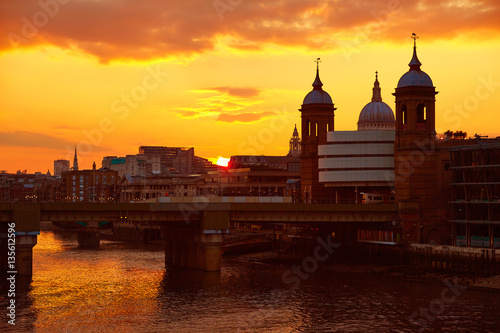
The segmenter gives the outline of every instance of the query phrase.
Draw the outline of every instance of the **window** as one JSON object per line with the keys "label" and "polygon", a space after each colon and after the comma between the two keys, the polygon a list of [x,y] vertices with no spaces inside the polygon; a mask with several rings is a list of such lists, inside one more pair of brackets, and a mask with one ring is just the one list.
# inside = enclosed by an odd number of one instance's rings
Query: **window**
{"label": "window", "polygon": [[403,125],[407,124],[407,109],[406,105],[403,105],[401,109],[402,123]]}
{"label": "window", "polygon": [[425,123],[426,121],[427,116],[426,113],[426,106],[423,104],[419,104],[417,107],[417,123]]}

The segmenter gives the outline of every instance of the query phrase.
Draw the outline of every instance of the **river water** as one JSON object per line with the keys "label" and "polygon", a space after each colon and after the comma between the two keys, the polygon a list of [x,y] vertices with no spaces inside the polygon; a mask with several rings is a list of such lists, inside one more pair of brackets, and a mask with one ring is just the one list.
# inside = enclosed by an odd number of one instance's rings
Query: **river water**
{"label": "river water", "polygon": [[298,288],[283,282],[282,276],[290,267],[264,264],[249,260],[245,257],[223,258],[221,273],[189,272],[166,272],[164,268],[164,254],[162,250],[151,247],[137,249],[117,242],[102,241],[101,251],[79,249],[75,234],[46,231],[41,234],[35,247],[32,281],[16,279],[16,327],[8,325],[5,313],[8,300],[5,285],[0,292],[0,305],[3,310],[0,325],[0,332],[260,332],[500,332],[500,294],[451,289],[439,284],[412,283],[390,276],[359,273],[340,273],[320,267],[301,281]]}

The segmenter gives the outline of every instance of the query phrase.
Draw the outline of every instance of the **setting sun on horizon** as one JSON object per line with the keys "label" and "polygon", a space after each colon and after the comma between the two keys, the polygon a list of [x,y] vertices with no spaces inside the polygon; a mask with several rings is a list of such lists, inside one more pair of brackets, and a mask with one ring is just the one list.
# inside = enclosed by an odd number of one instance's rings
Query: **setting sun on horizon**
{"label": "setting sun on horizon", "polygon": [[229,158],[225,158],[220,156],[217,160],[216,164],[219,166],[226,167],[228,166],[228,162],[231,160]]}

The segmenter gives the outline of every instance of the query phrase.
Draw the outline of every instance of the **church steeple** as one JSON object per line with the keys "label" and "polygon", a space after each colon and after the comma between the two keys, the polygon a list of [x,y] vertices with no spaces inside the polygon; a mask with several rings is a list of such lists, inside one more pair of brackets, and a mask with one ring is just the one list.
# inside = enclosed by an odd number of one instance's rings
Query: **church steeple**
{"label": "church steeple", "polygon": [[319,74],[319,68],[320,58],[316,58],[318,59],[314,61],[317,63],[317,69],[316,76],[315,80],[312,85],[313,86],[313,90],[321,90],[322,92],[322,87],[323,85],[320,79]]}
{"label": "church steeple", "polygon": [[419,70],[420,72],[420,66],[422,65],[417,56],[416,47],[416,39],[420,38],[414,33],[412,35],[413,40],[414,38],[414,43],[413,54],[412,58],[409,64],[410,70]]}
{"label": "church steeple", "polygon": [[308,93],[304,99],[302,106],[299,110],[301,113],[301,147],[300,151],[301,165],[301,196],[304,202],[310,202],[314,199],[326,198],[329,196],[328,191],[319,180],[318,147],[327,143],[327,133],[334,130],[334,114],[335,108],[330,95],[322,89],[323,85],[319,77],[319,66],[320,58],[316,58],[316,77],[313,86],[313,90]]}
{"label": "church steeple", "polygon": [[77,149],[75,145],[74,163],[73,161],[73,171],[78,171],[78,164],[77,153]]}
{"label": "church steeple", "polygon": [[295,123],[295,127],[291,138],[289,142],[289,152],[287,156],[299,157],[301,152],[301,140]]}

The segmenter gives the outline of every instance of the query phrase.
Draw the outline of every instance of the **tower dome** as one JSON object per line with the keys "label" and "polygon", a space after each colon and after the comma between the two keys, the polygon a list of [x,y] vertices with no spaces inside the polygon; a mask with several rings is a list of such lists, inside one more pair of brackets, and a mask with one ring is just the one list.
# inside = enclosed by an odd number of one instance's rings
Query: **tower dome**
{"label": "tower dome", "polygon": [[422,86],[433,87],[433,83],[429,75],[422,71],[419,67],[422,65],[417,56],[416,49],[416,40],[418,37],[413,33],[412,38],[414,39],[414,43],[413,56],[409,64],[410,70],[401,77],[399,81],[397,86],[398,88],[410,86]]}
{"label": "tower dome", "polygon": [[313,84],[313,90],[307,94],[303,101],[303,105],[310,104],[333,104],[332,100],[329,94],[321,88],[323,85],[319,77],[319,58],[315,61],[317,61],[317,71],[315,80]]}
{"label": "tower dome", "polygon": [[358,131],[375,130],[395,130],[395,119],[393,111],[387,104],[382,101],[381,94],[381,89],[378,80],[378,72],[376,72],[376,79],[374,83],[372,101],[364,106],[359,116],[358,127]]}

